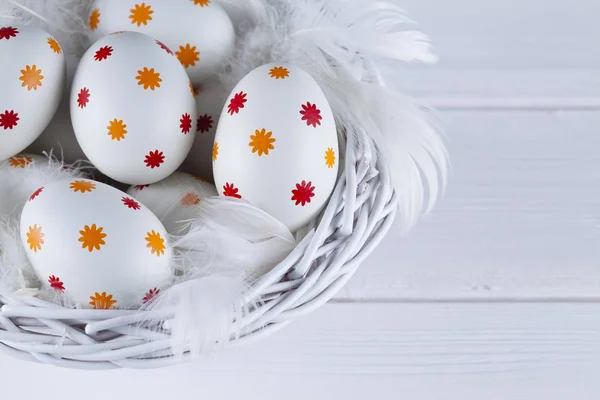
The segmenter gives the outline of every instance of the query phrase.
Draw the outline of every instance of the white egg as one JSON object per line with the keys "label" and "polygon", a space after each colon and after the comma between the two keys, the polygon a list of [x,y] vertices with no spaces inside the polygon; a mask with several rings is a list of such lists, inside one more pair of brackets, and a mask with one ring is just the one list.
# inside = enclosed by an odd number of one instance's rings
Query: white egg
{"label": "white egg", "polygon": [[89,25],[92,32],[92,38],[96,39],[117,31],[135,31],[147,34],[161,41],[175,54],[186,69],[193,84],[198,85],[211,79],[222,67],[234,50],[235,42],[235,31],[231,20],[223,8],[215,0],[147,0],[143,2],[135,0],[94,0],[89,18]]}
{"label": "white egg", "polygon": [[46,32],[38,28],[23,26],[0,26],[0,161],[5,160],[22,151],[33,142],[46,128],[54,116],[62,98],[66,76],[66,67],[64,55],[58,42]]}
{"label": "white egg", "polygon": [[127,308],[142,303],[170,282],[172,274],[170,268],[172,252],[164,226],[149,209],[123,192],[102,183],[84,179],[63,179],[36,190],[31,196],[22,213],[20,224],[21,239],[29,259],[38,277],[45,285],[66,295],[82,307],[107,308]]}
{"label": "white egg", "polygon": [[338,140],[333,113],[323,92],[311,76],[300,68],[285,64],[268,64],[260,67],[248,74],[236,87],[230,96],[220,118],[213,150],[214,176],[216,185],[222,195],[242,198],[262,209],[281,221],[293,232],[315,218],[327,202],[336,184],[338,167]]}
{"label": "white egg", "polygon": [[159,181],[169,176],[179,167],[189,153],[195,136],[196,106],[192,87],[184,70],[175,57],[166,52],[156,41],[147,35],[131,32],[108,35],[95,43],[83,57],[74,78],[71,95],[71,117],[77,139],[83,151],[89,159],[101,172],[117,181],[128,184],[147,184]]}
{"label": "white egg", "polygon": [[146,205],[161,221],[169,234],[180,234],[185,233],[188,221],[198,216],[195,210],[198,206],[204,197],[218,196],[217,191],[213,184],[207,182],[202,179],[185,173],[177,172],[166,179],[151,185],[141,185],[131,187],[126,193]]}

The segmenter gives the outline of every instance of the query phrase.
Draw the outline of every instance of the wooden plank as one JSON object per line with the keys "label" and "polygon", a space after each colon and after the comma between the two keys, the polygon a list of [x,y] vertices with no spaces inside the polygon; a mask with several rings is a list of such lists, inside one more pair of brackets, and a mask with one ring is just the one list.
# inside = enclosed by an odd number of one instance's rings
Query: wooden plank
{"label": "wooden plank", "polygon": [[275,336],[251,346],[232,350],[216,359],[156,371],[124,371],[90,372],[65,370],[17,361],[0,356],[0,373],[5,397],[80,399],[136,398],[147,399],[169,398],[186,399],[199,398],[232,399],[337,399],[392,398],[468,400],[542,399],[557,400],[595,400],[600,389],[597,373],[600,357],[600,304],[329,304],[310,316],[299,320]]}

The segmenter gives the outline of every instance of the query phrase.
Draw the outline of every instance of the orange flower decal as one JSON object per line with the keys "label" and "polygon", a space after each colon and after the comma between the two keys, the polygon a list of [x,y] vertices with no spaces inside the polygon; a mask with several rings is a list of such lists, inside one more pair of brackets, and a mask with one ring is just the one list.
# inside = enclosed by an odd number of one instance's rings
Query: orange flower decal
{"label": "orange flower decal", "polygon": [[47,42],[52,50],[57,54],[61,54],[61,48],[59,44],[55,39],[50,37],[51,38],[48,38]]}
{"label": "orange flower decal", "polygon": [[181,204],[188,207],[199,204],[201,200],[199,196],[195,193],[188,193],[180,200]]}
{"label": "orange flower decal", "polygon": [[91,30],[94,31],[98,28],[100,21],[101,14],[99,9],[97,8],[93,10],[92,11],[89,18],[89,25]]}
{"label": "orange flower decal", "polygon": [[274,148],[273,143],[277,140],[271,137],[273,132],[267,132],[264,128],[261,130],[256,130],[254,135],[250,136],[251,141],[249,145],[252,149],[252,153],[258,153],[258,156],[267,155],[269,154],[269,150],[273,150]]}
{"label": "orange flower decal", "polygon": [[204,7],[208,6],[210,4],[210,0],[191,0],[193,1],[195,5],[200,5],[198,6]]}
{"label": "orange flower decal", "polygon": [[218,142],[215,142],[213,146],[213,150],[212,155],[213,161],[216,161],[218,157],[219,151],[219,147]]}
{"label": "orange flower decal", "polygon": [[194,97],[196,95],[195,92],[195,90],[192,83],[190,81],[189,84],[190,91]]}
{"label": "orange flower decal", "polygon": [[127,134],[127,125],[122,122],[124,121],[115,119],[111,121],[107,127],[108,131],[108,135],[111,136],[112,140],[120,141],[121,139],[125,139],[125,135]]}
{"label": "orange flower decal", "polygon": [[107,236],[107,234],[103,233],[103,227],[97,228],[96,223],[91,226],[86,225],[83,230],[78,231],[81,235],[78,241],[82,243],[82,248],[87,248],[89,252],[93,252],[93,250],[100,250],[102,245],[106,245],[104,240]]}
{"label": "orange flower decal", "polygon": [[42,244],[44,244],[43,238],[45,235],[42,231],[42,227],[35,225],[33,227],[29,227],[29,231],[26,235],[30,250],[36,252],[42,249]]}
{"label": "orange flower decal", "polygon": [[176,56],[177,56],[181,64],[186,68],[192,67],[196,65],[196,62],[200,60],[199,56],[200,52],[196,51],[196,46],[191,46],[190,44],[186,44],[186,46],[180,46],[179,51],[176,52]]}
{"label": "orange flower decal", "polygon": [[152,232],[147,232],[147,236],[145,239],[148,243],[146,247],[151,249],[152,254],[155,254],[160,257],[160,256],[165,254],[165,248],[166,250],[165,241],[160,234],[152,230]]}
{"label": "orange flower decal", "polygon": [[71,181],[70,187],[75,193],[80,192],[82,193],[91,192],[96,189],[96,184],[92,182],[83,180],[77,180],[72,182]]}
{"label": "orange flower decal", "polygon": [[21,71],[22,76],[18,79],[23,82],[21,87],[27,87],[28,91],[37,90],[39,86],[42,86],[42,80],[45,78],[42,75],[42,69],[37,69],[36,65],[31,66],[27,65],[25,69]]}
{"label": "orange flower decal", "polygon": [[9,159],[9,164],[11,167],[24,169],[24,168],[33,163],[33,159],[31,157],[27,156],[16,156]]}
{"label": "orange flower decal", "polygon": [[289,75],[289,70],[286,68],[279,66],[280,67],[275,67],[270,70],[269,73],[271,77],[278,80],[279,79],[285,79],[290,76]]}
{"label": "orange flower decal", "polygon": [[326,164],[328,167],[329,168],[333,168],[333,167],[335,164],[335,153],[333,149],[334,148],[329,147],[326,152],[325,155]]}
{"label": "orange flower decal", "polygon": [[149,69],[145,67],[143,70],[138,70],[138,74],[140,75],[136,76],[139,86],[144,86],[145,90],[151,89],[153,92],[156,88],[160,88],[160,83],[162,80],[160,77],[160,73],[155,72],[154,68]]}
{"label": "orange flower decal", "polygon": [[95,308],[93,309],[104,310],[108,310],[113,308],[117,304],[117,300],[114,300],[112,295],[107,295],[106,291],[101,294],[96,292],[94,296],[90,296],[90,300],[91,300],[89,304]]}
{"label": "orange flower decal", "polygon": [[129,17],[133,25],[137,24],[139,28],[142,24],[147,25],[149,21],[153,19],[152,15],[154,12],[151,6],[144,3],[140,4],[136,4],[134,9],[130,9],[131,13]]}

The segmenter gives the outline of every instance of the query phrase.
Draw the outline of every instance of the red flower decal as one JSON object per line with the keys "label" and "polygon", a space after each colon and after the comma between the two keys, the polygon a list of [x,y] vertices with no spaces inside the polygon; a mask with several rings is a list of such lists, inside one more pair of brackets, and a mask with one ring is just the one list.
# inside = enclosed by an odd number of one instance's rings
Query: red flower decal
{"label": "red flower decal", "polygon": [[147,304],[149,302],[153,300],[157,297],[160,292],[160,289],[157,288],[153,288],[155,289],[151,289],[148,293],[147,292],[143,299],[143,304]]}
{"label": "red flower decal", "polygon": [[16,37],[19,32],[16,28],[12,27],[4,27],[0,28],[0,40],[4,39],[9,40],[12,38]]}
{"label": "red flower decal", "polygon": [[201,116],[200,116],[197,121],[197,132],[205,133],[206,132],[213,128],[214,121],[213,120],[212,116],[208,115],[209,114],[205,114]]}
{"label": "red flower decal", "polygon": [[291,200],[296,202],[295,204],[296,206],[300,205],[305,206],[306,204],[311,202],[311,198],[315,196],[314,192],[315,188],[309,180],[308,184],[305,180],[300,184],[296,184],[296,189],[292,190],[292,196]]}
{"label": "red flower decal", "polygon": [[303,121],[306,121],[308,127],[311,125],[316,128],[318,124],[321,125],[321,120],[323,119],[321,115],[321,111],[317,107],[315,104],[308,103],[302,106],[302,110],[300,112]]}
{"label": "red flower decal", "polygon": [[5,130],[11,129],[11,130],[18,125],[19,117],[18,118],[18,113],[15,113],[14,110],[9,111],[5,109],[5,113],[0,114],[0,127],[4,129]]}
{"label": "red flower decal", "polygon": [[131,198],[127,197],[123,197],[122,200],[123,204],[129,208],[135,210],[140,210],[141,208],[140,204],[138,202]]}
{"label": "red flower decal", "polygon": [[157,150],[155,151],[151,151],[145,158],[145,162],[147,167],[152,168],[150,169],[159,168],[164,162],[165,158],[164,153]]}
{"label": "red flower decal", "polygon": [[234,186],[233,184],[227,183],[223,187],[224,189],[223,194],[224,196],[233,197],[239,199],[243,198],[242,197],[239,193],[239,189]]}
{"label": "red flower decal", "polygon": [[230,115],[231,115],[239,113],[239,110],[245,107],[245,103],[247,102],[247,94],[242,91],[242,92],[235,94],[235,95],[231,100],[229,105],[228,106],[228,111]]}
{"label": "red flower decal", "polygon": [[97,51],[94,58],[97,61],[101,61],[105,60],[112,55],[113,50],[113,46],[104,46]]}
{"label": "red flower decal", "polygon": [[182,133],[186,134],[190,132],[192,128],[192,120],[190,114],[186,113],[187,114],[183,114],[182,118],[180,120],[180,127],[182,131]]}
{"label": "red flower decal", "polygon": [[60,281],[61,280],[57,277],[53,275],[49,277],[48,281],[50,284],[51,288],[52,288],[58,291],[63,292],[65,291],[64,283]]}
{"label": "red flower decal", "polygon": [[79,108],[85,108],[89,102],[90,96],[90,94],[89,89],[84,87],[85,88],[81,89],[78,95],[78,99],[77,100]]}
{"label": "red flower decal", "polygon": [[136,185],[134,188],[135,191],[141,191],[146,188],[150,186],[151,185],[148,184],[144,185]]}
{"label": "red flower decal", "polygon": [[42,187],[38,189],[30,196],[29,201],[32,201],[41,194],[44,189],[44,187]]}
{"label": "red flower decal", "polygon": [[172,55],[174,54],[170,48],[165,45],[165,44],[160,41],[156,40],[156,43],[164,50],[169,54]]}

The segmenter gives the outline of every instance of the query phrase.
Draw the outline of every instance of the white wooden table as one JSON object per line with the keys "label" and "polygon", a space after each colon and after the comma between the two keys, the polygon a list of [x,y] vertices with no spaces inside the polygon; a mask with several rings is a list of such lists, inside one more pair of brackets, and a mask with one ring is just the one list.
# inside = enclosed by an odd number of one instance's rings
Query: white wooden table
{"label": "white wooden table", "polygon": [[596,0],[403,0],[405,6],[433,38],[443,62],[432,68],[413,67],[403,72],[402,81],[407,90],[439,109],[447,128],[454,168],[447,194],[436,210],[406,239],[392,232],[335,301],[261,344],[228,352],[219,358],[159,371],[113,371],[98,373],[62,370],[0,358],[3,398],[123,399],[386,399],[511,400],[516,399],[583,400],[600,398],[600,87],[600,3]]}

